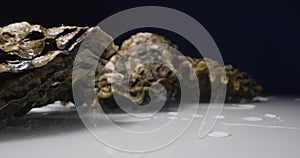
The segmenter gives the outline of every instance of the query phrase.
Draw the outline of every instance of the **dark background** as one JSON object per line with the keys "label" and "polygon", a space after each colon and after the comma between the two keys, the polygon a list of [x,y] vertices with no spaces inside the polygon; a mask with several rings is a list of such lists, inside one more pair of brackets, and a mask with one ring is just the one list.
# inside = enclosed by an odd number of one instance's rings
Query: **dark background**
{"label": "dark background", "polygon": [[[150,1],[139,1],[135,0],[125,1],[106,0],[90,1],[50,1],[33,2],[27,1],[20,2],[12,1],[4,1],[1,5],[0,25],[3,26],[13,22],[26,21],[43,25],[47,27],[65,25],[83,25],[94,26],[102,20],[117,12],[133,7],[149,5],[163,6],[176,9],[185,13],[191,16],[201,23],[209,32],[216,42],[222,54],[225,63],[229,63],[243,71],[247,72],[261,84],[263,85],[265,94],[269,93],[292,94],[300,94],[300,74],[298,68],[300,68],[300,5],[295,1],[278,0],[274,1],[265,0],[259,1],[228,1],[224,0],[216,1],[176,1],[172,0]],[[176,39],[170,39],[176,41],[176,44],[180,47],[186,48],[180,44],[180,40]]]}

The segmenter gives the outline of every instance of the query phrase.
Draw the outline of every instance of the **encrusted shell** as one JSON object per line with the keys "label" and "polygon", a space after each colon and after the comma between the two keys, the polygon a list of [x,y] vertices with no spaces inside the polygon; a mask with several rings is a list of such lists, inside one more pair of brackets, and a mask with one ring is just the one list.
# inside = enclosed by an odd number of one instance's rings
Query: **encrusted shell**
{"label": "encrusted shell", "polygon": [[[72,90],[72,84],[81,79],[85,71],[89,65],[89,60],[78,63],[76,62],[77,57],[82,55],[84,59],[90,56],[96,55],[98,48],[104,48],[103,56],[101,56],[101,61],[107,61],[117,51],[117,47],[113,43],[112,37],[107,34],[98,27],[91,27],[64,26],[49,28],[45,28],[39,25],[31,25],[26,22],[21,22],[8,25],[0,29],[0,76],[1,80],[0,85],[0,120],[7,119],[13,116],[21,116],[27,113],[33,108],[44,106],[59,100],[65,102],[74,101]],[[78,52],[82,47],[79,47],[84,39],[96,40],[98,42],[86,42],[91,45],[85,45],[82,51]],[[76,92],[91,96],[85,89],[77,89]],[[97,35],[97,39],[86,37],[92,37]],[[74,70],[80,72],[74,74]],[[102,62],[98,64],[103,66]],[[86,49],[93,49],[89,51]]]}
{"label": "encrusted shell", "polygon": [[[112,90],[116,93],[127,98],[131,98],[136,103],[142,104],[149,100],[148,95],[151,85],[160,84],[164,86],[167,90],[167,97],[174,97],[177,92],[177,79],[175,73],[175,69],[162,64],[154,63],[144,63],[146,61],[165,61],[170,66],[172,66],[172,60],[174,48],[175,46],[169,41],[163,37],[152,33],[138,33],[138,34],[123,42],[120,51],[110,59],[103,69],[101,69],[96,82],[98,90],[98,95],[99,99],[106,99],[112,96]],[[161,93],[163,89],[155,89],[154,93],[157,97]],[[118,64],[118,72],[114,72],[116,68]],[[116,86],[112,89],[112,82]],[[131,70],[133,74],[128,74]],[[126,86],[128,81],[129,81],[128,87]],[[136,64],[138,63],[143,63],[145,64]]]}
{"label": "encrusted shell", "polygon": [[83,40],[85,35],[93,29],[86,27],[66,26],[56,27],[47,29],[39,25],[32,25],[26,22],[20,22],[11,24],[0,29],[0,73],[7,72],[20,72],[29,69],[40,67],[45,65],[51,61],[57,56],[61,54],[66,54],[71,51]]}
{"label": "encrusted shell", "polygon": [[[167,97],[170,98],[178,97],[180,92],[180,86],[177,77],[187,77],[192,81],[198,80],[201,95],[200,100],[206,102],[210,100],[211,90],[211,83],[216,82],[224,84],[228,87],[227,89],[226,102],[232,102],[251,101],[253,97],[254,97],[260,93],[262,89],[260,85],[255,82],[250,76],[245,73],[233,68],[230,64],[224,67],[220,66],[218,62],[211,59],[203,58],[198,59],[179,55],[174,55],[174,50],[159,44],[161,44],[176,47],[167,39],[159,35],[145,32],[146,33],[139,33],[130,37],[128,40],[124,41],[119,52],[114,56],[111,59],[100,72],[96,83],[98,90],[98,97],[101,99],[107,99],[111,98],[113,93],[123,96],[139,104],[143,104],[149,101],[149,88],[151,85],[159,83],[163,85],[167,91]],[[145,51],[153,51],[153,57],[159,57],[167,62],[171,67],[161,64],[154,63],[140,64],[136,68],[132,68],[132,65],[137,65],[134,63],[140,63],[144,57]],[[124,80],[124,76],[130,69],[135,69],[131,75]],[[119,67],[123,70],[118,73],[114,72],[117,63],[123,66]],[[129,81],[129,88],[123,86],[127,84],[117,84],[121,79],[123,83]],[[161,92],[159,88],[155,93],[158,97]],[[185,84],[187,85],[180,85],[193,88],[193,85]],[[142,44],[147,44],[146,47],[137,47]],[[193,77],[192,72],[196,74],[197,78]],[[112,82],[116,86],[112,90]],[[224,73],[226,71],[226,75],[219,75]],[[193,93],[189,95],[193,98]]]}

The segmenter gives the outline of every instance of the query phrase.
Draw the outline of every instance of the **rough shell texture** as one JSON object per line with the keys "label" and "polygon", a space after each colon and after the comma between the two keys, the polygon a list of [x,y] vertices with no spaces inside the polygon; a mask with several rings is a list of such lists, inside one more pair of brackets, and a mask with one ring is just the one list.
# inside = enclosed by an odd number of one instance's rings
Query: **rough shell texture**
{"label": "rough shell texture", "polygon": [[[79,46],[89,33],[94,31],[98,32],[96,39],[90,38],[101,43],[87,42],[81,49],[89,49],[93,53],[105,46],[105,51],[99,61],[98,69],[96,71],[96,90],[100,102],[113,101],[112,92],[131,100],[139,104],[146,104],[149,100],[149,92],[153,92],[155,96],[159,97],[163,90],[162,86],[155,90],[150,87],[154,85],[163,85],[167,91],[167,98],[175,98],[179,96],[180,92],[178,77],[189,77],[190,80],[194,80],[198,81],[201,89],[201,101],[209,101],[210,97],[210,86],[212,82],[220,82],[227,85],[227,90],[226,101],[230,102],[251,101],[252,98],[260,93],[261,87],[249,75],[234,68],[230,64],[222,68],[216,61],[209,59],[196,59],[172,54],[177,48],[171,42],[162,36],[151,33],[139,33],[124,41],[119,51],[116,54],[117,48],[113,43],[113,39],[97,27],[91,28],[87,27],[65,26],[50,28],[45,28],[39,25],[32,25],[26,22],[21,22],[8,25],[0,29],[0,119],[6,119],[12,116],[20,116],[26,113],[32,108],[43,106],[58,100],[65,101],[73,101],[71,86],[76,80],[76,76],[74,81],[71,76],[73,68],[78,69],[87,69],[88,63],[80,65],[73,65]],[[138,64],[144,61],[162,61],[167,64],[153,63]],[[218,76],[219,72],[225,69],[226,76]],[[197,78],[190,77],[192,70],[196,72]],[[124,86],[129,80],[129,87]],[[106,47],[108,42],[112,44]],[[209,71],[208,66],[213,69]],[[112,84],[116,85],[114,90]],[[117,73],[113,71],[117,69]],[[188,84],[184,86],[192,86]]]}
{"label": "rough shell texture", "polygon": [[[58,100],[67,101],[72,101],[72,75],[73,63],[77,53],[79,45],[86,36],[92,31],[97,30],[103,34],[99,37],[112,42],[112,38],[106,34],[97,27],[93,28],[70,26],[65,26],[50,28],[45,28],[39,25],[31,25],[25,21],[20,23],[16,23],[0,28],[0,76],[1,80],[0,85],[0,119],[6,119],[12,116],[19,116],[25,114],[32,108],[46,105]],[[107,50],[108,54],[116,51],[116,47],[112,43],[111,50]]]}
{"label": "rough shell texture", "polygon": [[7,72],[19,72],[30,69],[44,66],[54,59],[57,56],[61,54],[66,54],[74,49],[81,41],[87,32],[89,32],[89,27],[75,27],[65,26],[54,28],[46,29],[39,25],[31,25],[25,21],[20,23],[14,23],[0,29],[0,69],[0,73]]}
{"label": "rough shell texture", "polygon": [[[219,82],[227,86],[226,102],[240,102],[251,101],[254,97],[260,93],[262,89],[260,85],[255,82],[247,73],[241,72],[230,65],[226,65],[225,67],[221,67],[218,62],[211,59],[196,59],[189,57],[182,56],[172,53],[176,47],[170,41],[159,35],[151,33],[139,33],[132,36],[122,44],[120,51],[114,56],[111,59],[100,72],[96,83],[98,90],[98,97],[103,100],[107,100],[109,104],[114,101],[112,94],[113,92],[126,98],[130,98],[134,103],[143,104],[149,102],[149,89],[153,83],[154,85],[160,82],[166,89],[168,98],[180,97],[180,86],[177,77],[190,77],[189,80],[198,80],[201,95],[200,100],[202,102],[209,102],[211,95],[211,82]],[[141,63],[142,59],[155,58],[158,57],[165,61],[168,65],[153,63],[140,64],[134,69],[132,65],[137,65],[133,63]],[[121,71],[115,72],[116,64],[119,64]],[[196,73],[197,79],[191,77],[191,73],[192,71]],[[159,88],[155,94],[159,97],[161,91]],[[217,76],[222,71],[227,73],[223,76]],[[129,87],[124,86],[129,80]],[[134,70],[129,76],[128,74],[133,68]],[[150,57],[146,55],[147,54],[154,54]],[[162,45],[168,45],[172,47],[166,47]],[[114,83],[114,89],[112,89],[112,83]],[[193,86],[188,84],[182,86]],[[147,45],[144,47],[139,47],[142,45]],[[194,97],[192,93],[190,97]]]}
{"label": "rough shell texture", "polygon": [[[100,72],[97,78],[98,97],[101,99],[106,99],[111,97],[113,91],[117,94],[125,97],[130,98],[135,102],[139,104],[143,104],[150,100],[149,99],[148,95],[151,85],[155,85],[160,84],[164,86],[167,90],[167,97],[174,97],[177,92],[176,84],[178,83],[175,72],[174,74],[175,69],[159,63],[147,63],[147,61],[166,61],[166,64],[172,66],[172,63],[168,63],[172,57],[171,53],[170,53],[173,48],[163,46],[163,45],[151,43],[151,44],[144,45],[141,47],[135,47],[131,49],[127,50],[121,50],[114,56],[111,59]],[[160,95],[163,89],[163,87],[151,91],[157,96]],[[112,89],[112,84],[114,84],[114,89]],[[146,64],[139,64],[144,63]]]}
{"label": "rough shell texture", "polygon": [[133,35],[128,39],[123,42],[120,49],[122,51],[124,51],[134,47],[140,44],[142,44],[149,43],[147,44],[156,43],[156,44],[158,43],[162,45],[170,46],[176,48],[177,48],[177,46],[173,44],[172,43],[172,42],[164,37],[153,33],[147,32],[141,32],[134,35]]}
{"label": "rough shell texture", "polygon": [[[192,65],[192,69],[196,74],[198,79],[199,87],[200,87],[201,101],[206,102],[210,100],[211,88],[211,83],[218,82],[227,85],[226,98],[225,102],[251,102],[253,98],[261,93],[262,87],[258,84],[246,73],[242,72],[235,68],[231,65],[225,65],[225,67],[221,67],[217,62],[211,59],[198,59],[187,57],[178,57],[180,58],[184,58],[188,60]],[[226,76],[218,76],[220,71],[225,71]],[[182,71],[184,70],[179,70]]]}
{"label": "rough shell texture", "polygon": [[[172,45],[170,41],[161,36],[150,33],[138,33],[122,43],[121,47],[117,54],[113,56],[110,60],[100,72],[97,77],[96,85],[98,90],[98,98],[105,102],[105,100],[113,101],[112,92],[115,92],[116,95],[120,95],[126,98],[131,98],[135,103],[144,104],[149,100],[149,92],[151,85],[162,84],[167,90],[167,97],[174,97],[177,92],[177,79],[174,72],[175,70],[172,66],[171,60],[173,56],[172,53],[177,46]],[[161,94],[163,87],[162,87],[152,91],[157,97]],[[147,61],[166,62],[170,67],[157,63],[146,63]],[[114,89],[112,89],[112,84],[114,84]],[[146,64],[139,64],[144,63]]]}

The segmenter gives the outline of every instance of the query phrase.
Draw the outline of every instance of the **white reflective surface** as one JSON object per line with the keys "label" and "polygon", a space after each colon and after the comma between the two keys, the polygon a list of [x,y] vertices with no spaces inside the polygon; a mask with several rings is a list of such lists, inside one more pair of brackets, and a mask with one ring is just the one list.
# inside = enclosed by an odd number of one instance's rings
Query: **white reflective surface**
{"label": "white reflective surface", "polygon": [[[108,158],[121,157],[119,158],[149,157],[180,158],[184,157],[195,158],[203,157],[208,158],[252,158],[256,157],[275,158],[280,158],[285,157],[292,158],[296,158],[300,156],[300,101],[291,97],[274,97],[266,102],[259,102],[245,105],[240,105],[226,104],[216,126],[213,130],[211,136],[200,139],[198,137],[199,127],[203,118],[207,105],[201,105],[199,113],[195,115],[191,128],[179,139],[174,143],[160,150],[153,152],[140,154],[136,154],[117,151],[106,146],[97,141],[85,128],[77,114],[76,109],[70,105],[63,107],[57,103],[53,105],[39,109],[36,109],[26,116],[18,119],[11,120],[5,125],[0,123],[0,149],[1,157],[20,158],[20,157],[43,158],[63,157],[80,158],[84,157],[93,158],[99,157]],[[161,122],[168,120],[176,119],[185,122],[193,116],[181,118],[174,113],[174,109],[170,108],[149,120],[134,120],[126,119],[122,120],[122,113],[109,114],[116,124],[125,128],[130,127],[146,122],[151,126],[156,126]],[[244,118],[255,117],[263,119],[259,121],[250,121]],[[101,130],[110,127],[104,125],[97,127]],[[113,134],[107,133],[107,136],[113,137]],[[154,119],[156,123],[148,123]]]}

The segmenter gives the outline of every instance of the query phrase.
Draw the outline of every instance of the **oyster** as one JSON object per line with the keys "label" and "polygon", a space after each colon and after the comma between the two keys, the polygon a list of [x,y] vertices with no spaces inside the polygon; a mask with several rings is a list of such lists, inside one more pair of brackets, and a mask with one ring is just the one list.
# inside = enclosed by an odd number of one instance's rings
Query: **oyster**
{"label": "oyster", "polygon": [[[114,100],[112,94],[120,95],[133,101],[138,104],[145,104],[150,100],[149,93],[151,85],[160,84],[166,89],[168,98],[176,98],[180,97],[180,83],[177,77],[183,77],[190,76],[189,80],[198,80],[201,96],[199,101],[208,102],[211,96],[211,82],[219,82],[228,86],[227,90],[226,101],[229,102],[240,102],[251,101],[254,97],[260,93],[262,89],[260,85],[255,82],[247,73],[241,72],[230,65],[226,65],[225,67],[221,67],[218,62],[211,59],[197,59],[180,55],[176,55],[174,52],[177,47],[167,39],[159,35],[146,32],[144,33],[139,33],[130,37],[128,40],[124,41],[118,53],[114,56],[111,59],[100,72],[96,82],[98,90],[98,97],[109,106]],[[140,63],[145,60],[154,61],[153,58],[157,58],[163,60],[169,64],[151,63],[140,64],[135,68],[133,68],[134,63]],[[216,77],[224,68],[227,76]],[[155,90],[154,94],[158,96],[162,93],[162,88]],[[117,73],[114,71],[117,63],[121,70]],[[191,77],[192,70],[196,74],[197,78]],[[192,85],[182,85],[193,89]],[[128,88],[126,87],[124,82],[129,82]],[[209,64],[211,70],[207,69]],[[112,84],[114,84],[114,89],[112,89]],[[150,56],[145,54],[152,54]],[[132,71],[130,75],[127,74]],[[140,45],[145,45],[141,47]]]}
{"label": "oyster", "polygon": [[[19,116],[27,113],[30,109],[46,105],[58,100],[65,101],[72,101],[72,74],[73,64],[80,44],[90,32],[96,31],[101,33],[99,37],[106,41],[112,42],[112,38],[105,33],[98,27],[88,28],[90,27],[65,26],[49,28],[45,28],[39,25],[32,25],[26,22],[20,22],[11,24],[0,29],[0,76],[1,80],[0,85],[0,119],[6,119],[12,116]],[[107,50],[102,60],[108,60],[108,58],[117,48],[112,44]]]}
{"label": "oyster", "polygon": [[[130,99],[139,104],[146,104],[150,99],[149,94],[153,93],[155,97],[159,97],[165,92],[168,99],[180,97],[180,86],[179,79],[186,77],[190,80],[199,82],[201,92],[201,101],[209,101],[211,92],[210,85],[214,82],[220,82],[227,85],[227,90],[226,101],[230,102],[251,101],[251,99],[260,93],[262,89],[247,73],[241,72],[230,65],[222,67],[216,61],[209,59],[196,59],[175,54],[177,46],[172,44],[171,41],[159,35],[151,33],[139,33],[124,41],[119,51],[117,46],[113,45],[113,39],[98,27],[91,27],[64,26],[49,28],[45,28],[39,25],[32,25],[26,22],[16,23],[0,28],[0,76],[1,80],[0,85],[0,120],[7,119],[13,116],[20,116],[25,114],[33,108],[46,105],[58,100],[67,102],[74,100],[72,93],[72,84],[86,74],[80,73],[90,69],[91,63],[86,63],[74,65],[75,58],[78,53],[79,46],[84,41],[85,43],[79,49],[89,49],[87,56],[96,57],[98,50],[105,50],[98,62],[96,73],[96,91],[99,102],[108,103],[114,102],[113,92],[127,99]],[[226,72],[226,76],[221,77],[216,77],[224,68]],[[78,76],[72,77],[72,70],[79,70]],[[91,34],[96,32],[96,36],[92,38],[86,38]],[[196,72],[197,78],[192,77],[191,72]],[[187,83],[186,87],[195,88]],[[80,92],[80,94],[89,95],[84,92]],[[208,66],[213,69],[208,71]],[[151,87],[157,85],[155,89]],[[108,106],[114,104],[105,104]]]}
{"label": "oyster", "polygon": [[[227,86],[226,92],[226,96],[225,101],[228,102],[232,102],[236,103],[243,102],[251,102],[253,98],[261,93],[262,87],[257,83],[246,73],[242,72],[235,68],[231,65],[225,65],[225,67],[220,66],[218,62],[207,58],[203,59],[199,59],[188,57],[184,57],[182,56],[178,58],[183,58],[188,60],[192,64],[192,69],[196,74],[198,81],[200,89],[201,98],[200,98],[202,102],[207,102],[210,100],[211,88],[211,84],[214,82],[218,82]],[[224,71],[225,69],[226,76],[216,77],[220,71]],[[182,74],[182,71],[187,70],[180,67],[179,70]],[[210,70],[208,67],[209,64]]]}
{"label": "oyster", "polygon": [[[165,87],[167,90],[167,96],[170,98],[174,97],[177,93],[177,86],[178,82],[176,77],[175,70],[171,63],[167,63],[173,58],[172,52],[175,50],[176,46],[171,44],[171,42],[163,37],[150,33],[139,33],[133,36],[129,40],[124,41],[120,49],[99,72],[98,76],[96,76],[96,87],[98,90],[98,98],[107,105],[112,105],[114,102],[112,95],[114,91],[116,95],[119,95],[128,98],[139,104],[146,104],[150,99],[148,94],[151,89],[155,95],[153,96],[160,97]],[[156,63],[150,63],[140,64],[146,61],[166,62],[167,65]],[[152,89],[151,86],[161,84],[163,87]],[[112,84],[114,84],[114,89],[112,88]],[[119,72],[115,72],[117,68]]]}

